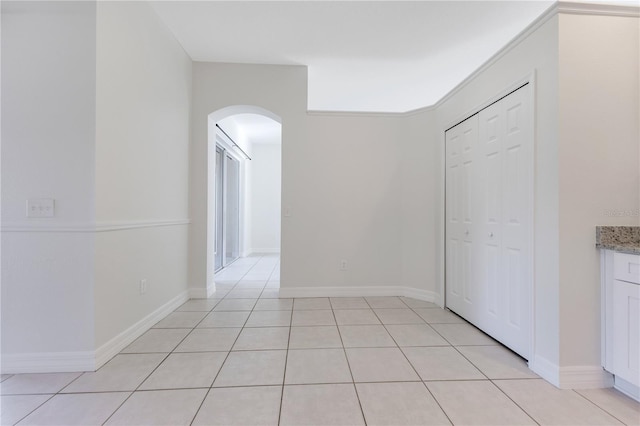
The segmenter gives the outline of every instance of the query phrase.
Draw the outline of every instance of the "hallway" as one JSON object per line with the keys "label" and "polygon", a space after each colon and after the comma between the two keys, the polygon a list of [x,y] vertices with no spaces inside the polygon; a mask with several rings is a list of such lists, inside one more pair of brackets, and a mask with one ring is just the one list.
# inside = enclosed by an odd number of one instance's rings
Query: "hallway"
{"label": "hallway", "polygon": [[279,261],[277,254],[241,258],[217,276],[218,291],[213,299],[191,299],[157,324],[96,372],[10,375],[2,376],[2,424],[39,425],[155,425],[310,424],[323,425],[392,424],[397,425],[452,424],[640,424],[640,405],[611,389],[583,390],[559,390],[533,374],[524,361],[452,313],[443,310],[429,302],[399,297],[310,298],[278,299]]}

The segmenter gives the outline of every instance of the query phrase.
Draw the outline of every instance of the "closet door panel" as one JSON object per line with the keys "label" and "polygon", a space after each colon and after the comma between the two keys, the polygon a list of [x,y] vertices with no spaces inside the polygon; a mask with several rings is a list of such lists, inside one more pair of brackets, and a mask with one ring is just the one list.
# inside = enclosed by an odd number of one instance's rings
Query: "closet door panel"
{"label": "closet door panel", "polygon": [[483,110],[478,114],[479,120],[479,143],[481,154],[479,168],[481,172],[478,177],[481,188],[480,193],[481,199],[479,204],[481,227],[479,234],[480,250],[479,256],[481,260],[480,269],[482,302],[483,312],[482,320],[477,323],[479,327],[491,334],[499,330],[504,308],[504,295],[502,290],[503,272],[500,242],[500,228],[502,220],[502,168],[503,156],[502,151],[504,122],[499,105],[495,104]]}
{"label": "closet door panel", "polygon": [[462,305],[462,276],[463,272],[461,250],[462,243],[461,238],[462,232],[461,207],[462,203],[461,196],[461,151],[462,145],[461,132],[459,128],[447,132],[446,137],[446,248],[446,280],[450,283],[446,288],[446,300],[448,305],[457,309]]}
{"label": "closet door panel", "polygon": [[477,219],[477,202],[478,198],[476,173],[477,139],[478,134],[477,117],[471,117],[446,133],[446,147],[447,171],[446,180],[447,228],[446,233],[447,249],[446,253],[447,257],[446,266],[447,281],[451,283],[447,288],[447,306],[457,312],[473,312],[472,307],[478,297],[477,278],[477,260],[474,254],[475,250],[474,237],[476,233]]}
{"label": "closet door panel", "polygon": [[530,248],[532,224],[532,125],[527,103],[529,86],[524,86],[446,132],[446,210],[447,225],[446,234],[446,305],[471,322],[524,357],[529,357],[531,262]]}
{"label": "closet door panel", "polygon": [[528,353],[530,334],[530,315],[529,292],[531,276],[528,259],[531,255],[529,245],[532,218],[530,214],[531,177],[532,142],[530,124],[528,118],[526,101],[529,88],[526,86],[501,100],[502,109],[505,120],[504,152],[502,189],[503,197],[502,247],[505,264],[505,274],[504,293],[507,297],[503,336],[504,343],[520,354]]}
{"label": "closet door panel", "polygon": [[462,164],[463,176],[462,180],[463,186],[462,190],[463,216],[461,231],[462,231],[462,262],[463,272],[462,276],[463,282],[463,311],[472,318],[476,318],[481,294],[479,290],[478,279],[477,239],[478,229],[478,181],[477,177],[478,171],[478,116],[473,116],[461,123],[462,145]]}

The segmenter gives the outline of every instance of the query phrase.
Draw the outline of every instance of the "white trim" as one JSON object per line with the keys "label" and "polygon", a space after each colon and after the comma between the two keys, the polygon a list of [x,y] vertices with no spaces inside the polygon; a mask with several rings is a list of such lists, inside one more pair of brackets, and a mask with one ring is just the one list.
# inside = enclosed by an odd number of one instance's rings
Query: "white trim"
{"label": "white trim", "polygon": [[433,107],[438,108],[441,106],[475,79],[530,36],[548,21],[561,13],[570,14],[634,17],[640,16],[640,8],[632,6],[586,4],[565,2],[559,2],[552,5],[501,49],[493,55],[479,67],[434,104]]}
{"label": "white trim", "polygon": [[247,252],[249,252],[248,256],[255,255],[268,254],[279,254],[280,252],[280,248],[253,248],[255,249],[251,249]]}
{"label": "white trim", "polygon": [[177,219],[175,220],[149,221],[120,221],[91,223],[81,222],[31,222],[27,221],[13,222],[7,222],[2,224],[2,232],[50,233],[87,233],[108,232],[135,229],[144,228],[188,225],[191,223],[191,219]]}
{"label": "white trim", "polygon": [[342,286],[324,286],[322,287],[295,287],[285,288],[281,287],[279,291],[279,296],[283,298],[312,297],[364,297],[387,296],[399,296],[410,297],[429,302],[437,303],[438,298],[435,292],[413,288],[396,286],[350,286],[346,287]]}
{"label": "white trim", "polygon": [[[483,110],[505,97],[526,85],[534,87],[536,71],[534,69],[526,74],[526,75],[516,80],[497,93],[463,113],[456,116],[456,118],[445,124],[443,131],[445,132],[455,126],[461,123],[472,116],[479,113]],[[532,110],[532,115],[535,110],[535,92],[531,89],[529,96],[529,106]],[[531,127],[535,128],[535,123],[532,119]]]}
{"label": "white trim", "polygon": [[151,221],[135,221],[127,222],[123,221],[119,222],[100,222],[96,224],[96,232],[104,232],[124,230],[133,229],[155,227],[176,226],[189,225],[192,221],[189,219],[179,219],[177,220]]}
{"label": "white trim", "polygon": [[557,15],[558,11],[558,7],[555,3],[515,37],[504,47],[497,52],[472,73],[450,91],[434,105],[438,108],[445,103],[469,84],[475,79],[521,43],[537,30],[549,20]]}
{"label": "white trim", "polygon": [[535,354],[532,360],[529,360],[528,365],[530,370],[539,375],[543,379],[557,387],[559,387],[560,383],[559,374],[559,367],[555,364],[548,360],[536,354]]}
{"label": "white trim", "polygon": [[419,289],[411,287],[401,287],[401,296],[413,298],[419,300],[430,302],[436,304],[442,308],[444,308],[444,302],[438,293],[431,291]]}
{"label": "white trim", "polygon": [[325,286],[319,286],[317,287],[296,287],[286,288],[280,287],[279,296],[284,298],[313,297],[353,297],[376,296],[400,296],[399,287],[389,286]]}
{"label": "white trim", "polygon": [[448,92],[434,104],[403,112],[332,111],[312,110],[307,111],[308,115],[319,116],[385,117],[410,116],[433,110],[438,108],[478,76],[508,53],[548,21],[559,14],[592,15],[618,17],[640,17],[640,7],[608,4],[580,3],[561,1],[552,5],[504,46],[488,59],[473,72]]}
{"label": "white trim", "polygon": [[79,222],[55,222],[51,219],[46,219],[41,221],[35,222],[19,221],[21,222],[2,222],[1,232],[5,233],[21,232],[32,233],[45,233],[49,232],[58,233],[90,233],[95,232],[96,228],[95,224]]}
{"label": "white trim", "polygon": [[618,17],[640,17],[640,7],[628,5],[601,4],[591,3],[578,3],[561,1],[557,3],[557,9],[558,13],[585,15],[611,16]]}
{"label": "white trim", "polygon": [[96,371],[95,356],[95,351],[78,351],[76,352],[58,352],[36,353],[2,354],[2,374],[39,373],[70,372]]}
{"label": "white trim", "polygon": [[533,360],[529,361],[529,368],[542,378],[560,389],[579,389],[604,388],[613,386],[613,376],[607,372],[600,366],[571,366],[561,367],[536,354]]}
{"label": "white trim", "polygon": [[213,284],[208,285],[206,290],[206,298],[210,298],[211,297],[215,294],[216,290],[216,286],[215,283],[211,283]]}
{"label": "white trim", "polygon": [[206,299],[212,297],[216,291],[216,287],[215,283],[210,283],[206,288],[198,287],[191,287],[188,289],[189,299]]}
{"label": "white trim", "polygon": [[197,287],[192,287],[188,289],[188,294],[190,299],[204,299],[208,297],[208,288]]}
{"label": "white trim", "polygon": [[401,112],[367,111],[350,111],[318,110],[307,110],[307,114],[311,116],[349,117],[404,117],[413,116],[436,110],[436,104],[432,105],[426,106]]}
{"label": "white trim", "polygon": [[607,372],[600,366],[570,366],[566,367],[560,367],[559,371],[560,375],[559,380],[560,384],[559,388],[564,389],[583,389],[604,388],[613,386],[613,376]]}
{"label": "white trim", "polygon": [[172,299],[119,334],[100,347],[95,352],[95,369],[99,368],[120,352],[154,325],[189,299],[189,291],[185,290]]}
{"label": "white trim", "polygon": [[383,112],[373,111],[369,112],[365,111],[337,111],[311,110],[307,110],[307,114],[310,116],[318,116],[341,117],[400,117],[405,116],[408,112]]}

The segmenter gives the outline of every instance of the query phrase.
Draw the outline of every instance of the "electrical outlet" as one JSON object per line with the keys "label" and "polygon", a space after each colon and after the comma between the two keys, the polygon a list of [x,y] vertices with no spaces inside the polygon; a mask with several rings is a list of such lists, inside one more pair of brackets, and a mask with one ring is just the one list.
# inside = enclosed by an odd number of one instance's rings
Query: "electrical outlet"
{"label": "electrical outlet", "polygon": [[348,265],[347,260],[344,260],[344,259],[340,261],[340,264],[339,269],[342,271],[346,271],[348,269]]}
{"label": "electrical outlet", "polygon": [[146,279],[141,279],[140,282],[140,294],[145,294],[147,290],[148,286],[148,280]]}
{"label": "electrical outlet", "polygon": [[29,218],[50,218],[55,216],[55,203],[54,199],[28,199],[27,201],[26,216]]}

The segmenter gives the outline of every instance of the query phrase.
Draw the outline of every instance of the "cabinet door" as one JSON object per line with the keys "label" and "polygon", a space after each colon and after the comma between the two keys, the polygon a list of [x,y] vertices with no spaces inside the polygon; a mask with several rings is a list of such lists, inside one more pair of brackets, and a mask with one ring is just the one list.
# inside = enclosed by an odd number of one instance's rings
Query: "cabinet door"
{"label": "cabinet door", "polygon": [[640,386],[640,285],[617,280],[615,280],[613,286],[613,304],[615,308],[613,320],[614,322],[613,332],[614,358],[614,371],[616,376],[636,386]]}

